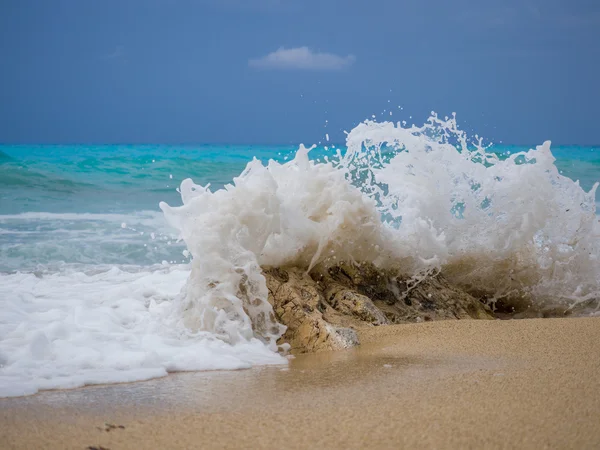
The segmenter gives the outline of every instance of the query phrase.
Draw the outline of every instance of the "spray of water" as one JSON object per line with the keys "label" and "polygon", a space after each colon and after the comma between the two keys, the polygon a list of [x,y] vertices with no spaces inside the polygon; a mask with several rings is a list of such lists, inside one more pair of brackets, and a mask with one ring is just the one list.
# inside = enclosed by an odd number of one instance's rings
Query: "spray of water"
{"label": "spray of water", "polygon": [[301,146],[294,159],[284,164],[271,161],[266,165],[254,159],[233,183],[213,192],[186,179],[181,185],[182,207],[161,206],[169,222],[178,229],[193,257],[192,273],[178,301],[178,312],[189,328],[212,331],[230,343],[256,336],[273,347],[286,328],[275,321],[260,266],[300,266],[310,271],[316,264],[334,264],[341,261],[369,261],[383,268],[393,268],[416,279],[438,271],[486,302],[518,305],[573,305],[599,298],[600,250],[594,197],[597,184],[587,193],[576,182],[559,174],[548,142],[529,151],[501,157],[487,149],[479,138],[471,140],[457,126],[455,117],[441,119],[434,113],[422,127],[405,127],[401,123],[365,121],[347,135],[347,152],[322,163],[309,160],[309,149]]}

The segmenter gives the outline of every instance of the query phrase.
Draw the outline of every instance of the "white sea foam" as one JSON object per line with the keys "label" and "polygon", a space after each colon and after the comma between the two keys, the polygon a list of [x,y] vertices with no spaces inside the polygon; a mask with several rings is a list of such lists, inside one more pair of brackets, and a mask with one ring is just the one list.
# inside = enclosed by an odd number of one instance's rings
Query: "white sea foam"
{"label": "white sea foam", "polygon": [[[454,119],[441,120],[434,116],[422,127],[404,127],[399,124],[367,121],[348,133],[348,152],[321,163],[309,160],[309,150],[301,146],[294,159],[284,164],[253,160],[233,183],[213,192],[186,179],[181,184],[182,207],[160,205],[169,223],[179,232],[193,258],[190,266],[164,266],[157,268],[95,268],[91,271],[66,267],[54,273],[0,275],[0,395],[24,395],[42,389],[79,386],[85,384],[138,380],[164,375],[167,371],[241,368],[256,364],[285,363],[277,352],[277,341],[285,329],[274,317],[260,266],[302,266],[308,271],[317,264],[333,264],[340,261],[367,261],[418,278],[437,271],[489,301],[525,298],[537,305],[560,304],[568,306],[599,298],[600,236],[595,209],[595,188],[586,193],[579,184],[559,174],[549,144],[502,159],[460,133]],[[119,215],[106,215],[119,231],[121,222],[130,227],[136,218]],[[50,217],[36,213],[30,220],[45,220]],[[0,222],[16,219],[3,215]]]}
{"label": "white sea foam", "polygon": [[270,351],[259,340],[250,338],[233,347],[207,332],[191,332],[177,325],[171,311],[173,302],[189,275],[188,266],[165,266],[150,268],[126,269],[100,267],[89,273],[82,272],[80,268],[45,274],[4,274],[0,276],[0,397],[26,395],[45,389],[78,387],[83,385],[141,380],[163,376],[172,371],[246,368],[256,364],[285,364],[284,358]]}
{"label": "white sea foam", "polygon": [[595,211],[595,189],[585,193],[578,183],[558,173],[548,142],[528,152],[516,153],[505,159],[486,151],[479,140],[469,143],[466,135],[457,129],[455,118],[442,120],[433,115],[423,127],[404,127],[400,124],[368,121],[357,126],[347,137],[348,152],[335,163],[309,161],[307,148],[301,146],[293,160],[284,164],[270,161],[266,166],[254,159],[233,183],[215,192],[186,180],[181,184],[182,207],[161,206],[168,220],[179,231],[193,257],[192,273],[178,302],[186,326],[215,333],[232,344],[254,335],[262,338],[272,349],[284,329],[274,321],[260,265],[295,265],[311,269],[316,263],[333,263],[344,260],[372,262],[383,267],[395,267],[406,275],[418,277],[441,270],[454,281],[494,304],[498,299],[524,300],[539,304],[559,303],[572,305],[600,297],[599,285],[600,263],[599,231]]}
{"label": "white sea foam", "polygon": [[[378,199],[378,207],[388,226],[394,227],[394,239],[405,246],[402,256],[443,271],[455,281],[493,301],[504,298],[526,298],[535,304],[559,303],[572,305],[600,297],[600,231],[595,209],[597,182],[589,192],[584,192],[579,183],[559,174],[548,141],[532,150],[513,154],[503,160],[483,147],[480,140],[469,143],[466,135],[457,129],[455,118],[441,120],[435,115],[422,127],[403,128],[400,124],[365,122],[354,129],[348,136],[348,152],[341,164],[350,168],[355,184],[362,178],[369,181],[360,183],[360,188],[370,196]],[[387,157],[381,154],[384,144],[393,149]]]}
{"label": "white sea foam", "polygon": [[285,164],[270,161],[266,167],[258,160],[252,161],[233,184],[215,192],[186,180],[180,185],[184,206],[172,208],[162,202],[161,207],[170,223],[179,230],[193,258],[191,275],[178,302],[187,326],[212,332],[229,342],[236,343],[253,335],[261,337],[274,351],[276,341],[286,329],[275,321],[271,307],[267,300],[267,287],[259,266],[299,265],[309,268],[327,258],[382,261],[389,258],[395,248],[386,241],[390,231],[381,223],[375,202],[346,181],[346,172],[329,164],[316,163],[309,160],[307,148],[301,146],[293,160]]}

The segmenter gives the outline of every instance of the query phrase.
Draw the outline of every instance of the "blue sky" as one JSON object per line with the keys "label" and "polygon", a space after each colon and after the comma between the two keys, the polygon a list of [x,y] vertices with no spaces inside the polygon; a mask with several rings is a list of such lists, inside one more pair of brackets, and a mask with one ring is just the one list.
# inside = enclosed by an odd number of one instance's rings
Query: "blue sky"
{"label": "blue sky", "polygon": [[119,0],[2,0],[0,4],[0,143],[314,143],[328,133],[335,142],[343,140],[343,132],[373,114],[397,120],[422,123],[432,109],[444,115],[456,112],[462,127],[496,142],[533,145],[549,138],[558,144],[599,144],[597,132],[600,100],[600,3],[596,0],[453,0],[361,0]]}

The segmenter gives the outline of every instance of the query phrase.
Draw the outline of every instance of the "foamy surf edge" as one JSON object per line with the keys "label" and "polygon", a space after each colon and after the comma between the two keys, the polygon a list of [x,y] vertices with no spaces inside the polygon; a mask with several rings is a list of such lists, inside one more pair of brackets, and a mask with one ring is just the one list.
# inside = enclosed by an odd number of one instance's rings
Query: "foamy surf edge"
{"label": "foamy surf edge", "polygon": [[138,381],[165,376],[168,372],[245,369],[255,365],[286,364],[285,358],[269,350],[257,339],[250,339],[233,347],[208,333],[189,333],[172,321],[170,307],[189,275],[189,267],[181,265],[153,269],[123,270],[116,267],[96,273],[87,274],[73,268],[65,271],[47,274],[21,273],[0,275],[0,308],[3,312],[0,322],[0,397],[31,395],[41,390],[74,388],[89,385]]}

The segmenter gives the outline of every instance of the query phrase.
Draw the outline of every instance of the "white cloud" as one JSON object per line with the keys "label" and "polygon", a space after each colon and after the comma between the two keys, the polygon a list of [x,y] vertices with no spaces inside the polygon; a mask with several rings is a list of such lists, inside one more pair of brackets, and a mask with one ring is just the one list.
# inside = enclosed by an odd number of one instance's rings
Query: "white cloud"
{"label": "white cloud", "polygon": [[277,50],[257,59],[250,59],[249,66],[257,68],[268,69],[290,69],[313,70],[340,70],[353,64],[356,59],[352,54],[345,57],[329,53],[314,52],[307,47],[302,47],[287,49],[282,47]]}

